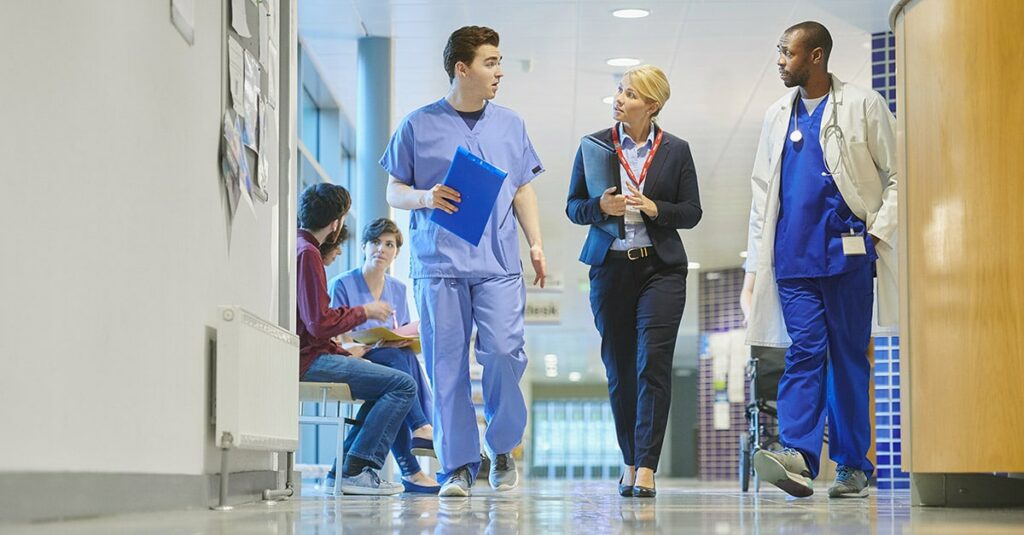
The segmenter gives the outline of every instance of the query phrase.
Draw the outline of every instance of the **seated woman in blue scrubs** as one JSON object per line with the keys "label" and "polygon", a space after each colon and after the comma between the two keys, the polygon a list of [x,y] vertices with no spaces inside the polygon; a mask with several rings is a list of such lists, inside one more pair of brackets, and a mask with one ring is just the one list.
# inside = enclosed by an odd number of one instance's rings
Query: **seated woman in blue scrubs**
{"label": "seated woman in blue scrubs", "polygon": [[[384,217],[372,222],[363,232],[361,243],[365,258],[362,266],[336,276],[327,284],[332,306],[351,306],[383,300],[393,306],[394,314],[388,321],[369,320],[352,330],[356,331],[378,327],[396,328],[409,323],[410,319],[405,284],[387,273],[402,246],[402,234],[394,222]],[[422,470],[416,458],[417,454],[435,456],[432,439],[433,430],[430,417],[432,393],[417,356],[408,348],[409,342],[393,342],[371,347],[348,343],[344,345],[347,350],[371,362],[408,373],[418,384],[418,396],[397,434],[391,450],[400,467],[403,477],[403,484],[408,492],[437,493],[440,488],[436,480]]]}

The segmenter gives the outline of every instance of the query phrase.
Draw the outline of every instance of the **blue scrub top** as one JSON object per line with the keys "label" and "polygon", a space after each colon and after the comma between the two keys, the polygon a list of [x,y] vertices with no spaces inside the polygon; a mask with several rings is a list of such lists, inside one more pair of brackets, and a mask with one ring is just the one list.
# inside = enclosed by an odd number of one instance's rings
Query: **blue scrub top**
{"label": "blue scrub top", "polygon": [[[799,97],[795,109],[797,126],[804,138],[796,144],[788,138],[794,127],[792,120],[787,132],[781,163],[780,206],[775,239],[774,264],[776,279],[783,279],[833,276],[850,271],[876,260],[877,256],[872,242],[865,231],[866,225],[853,214],[842,197],[832,176],[826,173],[821,145],[819,141],[823,114],[828,100],[827,96],[810,115]],[[866,245],[867,255],[845,256],[842,245],[842,235],[852,230],[863,235]]]}
{"label": "blue scrub top", "polygon": [[[375,301],[361,270],[361,266],[340,274],[330,280],[328,284],[328,290],[331,300],[330,307],[336,307],[344,306],[349,307],[358,306]],[[411,321],[408,307],[406,287],[404,283],[386,273],[384,286],[380,300],[389,303],[393,307],[398,326],[406,325]],[[384,321],[370,319],[352,329],[356,331],[377,327],[395,328],[394,320],[390,319]]]}
{"label": "blue scrub top", "polygon": [[414,111],[406,117],[392,137],[379,163],[387,172],[398,180],[417,189],[425,190],[443,182],[457,148],[461,146],[508,173],[486,226],[479,246],[475,247],[431,221],[429,208],[412,210],[410,223],[409,242],[412,251],[410,272],[411,278],[470,278],[517,275],[521,273],[518,231],[512,203],[518,189],[545,171],[527,134],[524,121],[510,109],[488,102],[472,130],[445,98]]}

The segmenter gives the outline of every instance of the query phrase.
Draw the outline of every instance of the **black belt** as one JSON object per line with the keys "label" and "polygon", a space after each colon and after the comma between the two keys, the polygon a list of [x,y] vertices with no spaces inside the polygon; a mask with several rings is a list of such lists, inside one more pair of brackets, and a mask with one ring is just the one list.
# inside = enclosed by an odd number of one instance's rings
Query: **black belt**
{"label": "black belt", "polygon": [[650,258],[655,258],[655,251],[653,246],[642,247],[632,248],[625,251],[613,250],[609,250],[607,253],[606,258],[610,259],[635,261]]}

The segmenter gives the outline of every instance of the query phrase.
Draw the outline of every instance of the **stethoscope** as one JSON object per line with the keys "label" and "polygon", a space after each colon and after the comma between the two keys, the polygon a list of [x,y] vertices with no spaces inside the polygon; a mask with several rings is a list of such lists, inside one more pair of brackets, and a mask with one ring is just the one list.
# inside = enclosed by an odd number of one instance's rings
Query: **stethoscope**
{"label": "stethoscope", "polygon": [[[829,99],[832,103],[830,117],[824,128],[822,136],[823,140],[822,152],[824,165],[827,170],[821,174],[835,176],[841,172],[846,149],[844,133],[838,123],[837,116],[837,107],[842,103],[836,101],[833,87],[829,88]],[[793,103],[793,110],[791,116],[792,130],[789,137],[790,141],[795,144],[803,140],[804,136],[798,127],[796,118],[798,107],[799,92],[798,90]],[[830,141],[838,144],[838,158],[834,165],[830,164],[828,157],[828,148]]]}

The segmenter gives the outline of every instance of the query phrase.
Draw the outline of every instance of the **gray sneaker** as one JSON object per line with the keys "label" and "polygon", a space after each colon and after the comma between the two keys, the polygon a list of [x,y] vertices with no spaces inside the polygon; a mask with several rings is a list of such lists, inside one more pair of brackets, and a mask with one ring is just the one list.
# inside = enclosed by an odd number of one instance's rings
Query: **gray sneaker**
{"label": "gray sneaker", "polygon": [[780,451],[758,450],[753,457],[754,470],[761,479],[774,485],[791,495],[797,497],[810,497],[813,493],[813,488],[809,470],[802,454],[796,450],[790,448],[786,448]]}
{"label": "gray sneaker", "polygon": [[518,476],[514,461],[510,454],[497,454],[491,464],[489,475],[489,481],[492,488],[498,491],[506,491],[514,489],[517,485],[518,481]]}
{"label": "gray sneaker", "polygon": [[455,471],[441,487],[439,494],[440,497],[469,497],[472,484],[472,478],[468,467],[464,466]]}
{"label": "gray sneaker", "polygon": [[361,473],[355,476],[347,477],[342,477],[340,481],[340,489],[343,494],[350,495],[367,495],[376,496],[401,494],[404,490],[404,486],[387,481],[381,480],[376,471],[369,467],[364,467]]}
{"label": "gray sneaker", "polygon": [[868,482],[866,474],[860,470],[841,465],[837,469],[836,479],[833,485],[828,489],[829,498],[864,497],[868,496]]}

